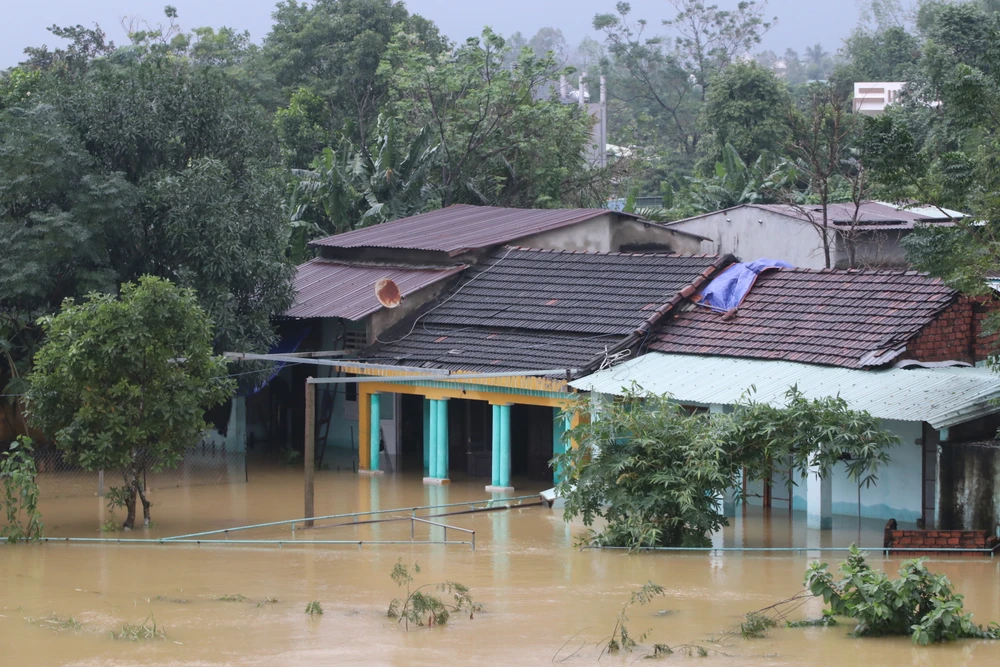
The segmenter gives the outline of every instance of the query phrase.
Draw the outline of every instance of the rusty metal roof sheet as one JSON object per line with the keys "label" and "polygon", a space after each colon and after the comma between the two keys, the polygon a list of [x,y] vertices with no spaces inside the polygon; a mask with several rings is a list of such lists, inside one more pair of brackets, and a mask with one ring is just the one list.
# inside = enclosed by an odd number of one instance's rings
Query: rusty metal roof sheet
{"label": "rusty metal roof sheet", "polygon": [[453,255],[472,250],[493,247],[526,237],[604,216],[618,216],[639,217],[603,209],[522,209],[464,205],[458,204],[442,209],[313,241],[312,246],[347,248],[393,248],[444,252]]}
{"label": "rusty metal roof sheet", "polygon": [[395,282],[404,298],[408,295],[437,282],[459,273],[465,269],[464,265],[442,268],[422,268],[365,264],[355,264],[319,259],[314,259],[298,267],[294,285],[296,294],[295,302],[286,313],[287,318],[319,318],[336,317],[352,320],[359,320],[382,308],[376,296],[375,285],[381,279],[389,279]]}

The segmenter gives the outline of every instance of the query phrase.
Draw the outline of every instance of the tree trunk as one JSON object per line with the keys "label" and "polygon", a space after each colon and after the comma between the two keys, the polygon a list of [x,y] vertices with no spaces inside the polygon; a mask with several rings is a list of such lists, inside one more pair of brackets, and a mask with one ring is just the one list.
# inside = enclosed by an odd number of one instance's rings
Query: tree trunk
{"label": "tree trunk", "polygon": [[127,515],[123,525],[123,529],[128,531],[133,529],[136,515],[136,496],[137,494],[136,477],[134,469],[130,467],[124,474],[127,492],[126,497],[126,503]]}
{"label": "tree trunk", "polygon": [[148,527],[151,521],[151,502],[149,502],[145,495],[145,490],[142,484],[139,483],[137,478],[136,483],[136,490],[141,501],[143,510],[144,526]]}

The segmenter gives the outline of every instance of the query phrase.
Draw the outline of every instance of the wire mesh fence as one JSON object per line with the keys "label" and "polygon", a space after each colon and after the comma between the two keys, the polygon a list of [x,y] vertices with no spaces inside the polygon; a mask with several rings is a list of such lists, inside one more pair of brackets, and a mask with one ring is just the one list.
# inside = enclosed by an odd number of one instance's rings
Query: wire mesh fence
{"label": "wire mesh fence", "polygon": [[[158,470],[156,465],[151,465],[146,475],[145,486],[150,491],[169,488],[204,485],[242,483],[248,481],[246,451],[241,448],[227,448],[225,441],[206,439],[186,452],[184,458],[177,466]],[[36,449],[34,455],[38,474],[37,479],[40,496],[44,498],[103,496],[110,487],[124,485],[120,470],[87,471],[68,463],[60,451],[53,446],[43,446]]]}

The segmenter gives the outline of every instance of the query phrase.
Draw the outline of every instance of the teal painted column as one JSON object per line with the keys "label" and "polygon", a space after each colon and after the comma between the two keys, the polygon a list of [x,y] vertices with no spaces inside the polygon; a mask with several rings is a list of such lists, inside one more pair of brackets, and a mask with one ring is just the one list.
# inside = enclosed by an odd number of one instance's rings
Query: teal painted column
{"label": "teal painted column", "polygon": [[492,404],[492,432],[491,451],[492,455],[491,476],[491,486],[496,487],[500,487],[501,454],[502,450],[500,434],[501,430],[501,405]]}
{"label": "teal painted column", "polygon": [[425,397],[423,401],[423,471],[425,476],[429,475],[430,461],[430,457],[432,442],[430,433],[431,425],[431,401]]}
{"label": "teal painted column", "polygon": [[511,407],[509,404],[500,406],[500,431],[499,436],[501,449],[499,483],[498,486],[503,487],[510,487],[511,463],[510,420]]}
{"label": "teal painted column", "polygon": [[428,470],[427,475],[431,479],[436,478],[437,462],[438,433],[439,429],[437,404],[438,400],[428,400],[429,424]]}
{"label": "teal painted column", "polygon": [[[553,408],[554,413],[553,432],[553,458],[562,454],[566,451],[565,433],[569,430],[569,421],[568,417],[564,416],[561,408]],[[553,466],[553,480],[554,484],[558,484],[562,479],[562,469],[558,466]]]}
{"label": "teal painted column", "polygon": [[443,480],[448,478],[448,458],[449,450],[448,443],[449,439],[448,424],[447,399],[442,399],[437,401],[438,422],[437,437],[437,456],[436,475],[431,476]]}
{"label": "teal painted column", "polygon": [[370,395],[370,450],[371,454],[370,463],[370,470],[375,471],[379,470],[380,458],[380,422],[381,418],[380,413],[380,396],[377,392]]}

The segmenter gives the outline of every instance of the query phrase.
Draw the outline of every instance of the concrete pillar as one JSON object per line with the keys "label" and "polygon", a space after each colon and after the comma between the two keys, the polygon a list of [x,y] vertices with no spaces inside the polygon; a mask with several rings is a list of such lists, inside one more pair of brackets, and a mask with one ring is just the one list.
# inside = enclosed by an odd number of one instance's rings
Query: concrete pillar
{"label": "concrete pillar", "polygon": [[430,458],[432,443],[430,432],[431,424],[431,401],[425,397],[423,400],[423,471],[425,476],[429,476]]}
{"label": "concrete pillar", "polygon": [[431,418],[430,438],[432,445],[429,457],[429,476],[424,478],[424,482],[430,484],[443,484],[448,482],[448,428],[447,399],[431,400],[430,412]]}
{"label": "concrete pillar", "polygon": [[820,478],[818,474],[818,467],[811,465],[806,479],[807,511],[807,528],[826,530],[832,529],[832,480]]}
{"label": "concrete pillar", "polygon": [[500,487],[500,481],[501,453],[500,436],[500,405],[492,404],[492,428],[491,451],[492,458],[491,469],[491,487]]}
{"label": "concrete pillar", "polygon": [[238,395],[233,397],[231,405],[231,410],[225,445],[226,451],[245,451],[246,447],[246,428],[247,424],[246,415],[246,397]]}
{"label": "concrete pillar", "polygon": [[489,492],[494,493],[506,493],[514,490],[510,484],[511,464],[510,437],[510,405],[494,405],[493,441],[492,445],[493,459],[495,466],[492,475],[493,483],[485,489]]}
{"label": "concrete pillar", "polygon": [[373,473],[379,471],[380,457],[381,425],[380,396],[377,392],[370,395],[370,435],[369,441],[370,451],[370,469]]}
{"label": "concrete pillar", "polygon": [[[562,414],[562,408],[553,408],[554,415],[553,430],[553,457],[561,455],[566,451],[567,445],[565,435],[570,426],[568,417]],[[563,470],[557,465],[553,470],[553,480],[555,484],[559,484],[562,479]]]}
{"label": "concrete pillar", "polygon": [[437,452],[439,437],[439,413],[437,407],[438,401],[432,399],[427,401],[429,422],[428,433],[428,443],[426,455],[428,463],[427,468],[427,475],[424,479],[424,483],[434,483],[438,479],[436,475],[438,458]]}

